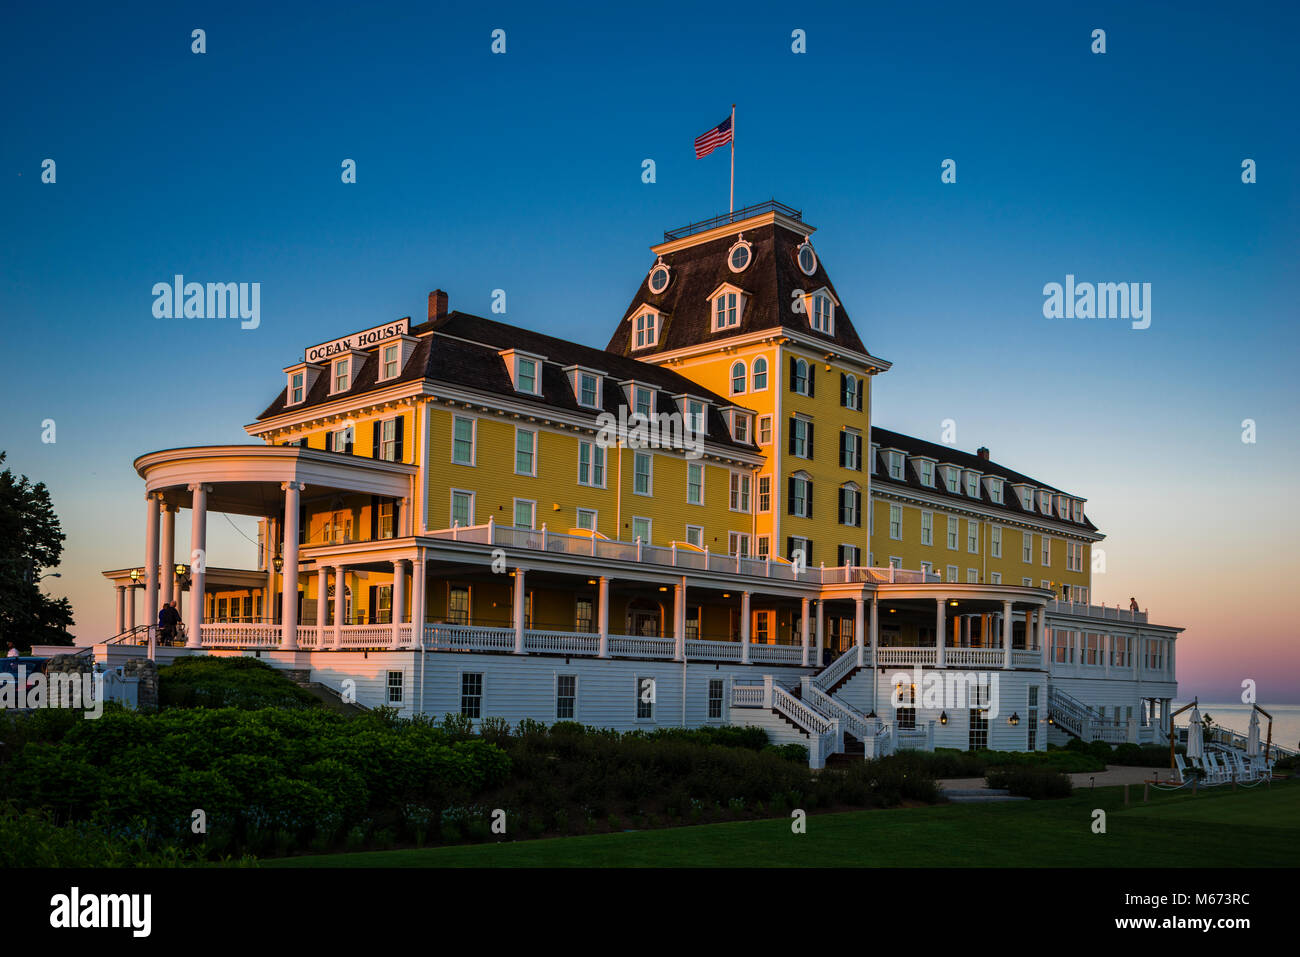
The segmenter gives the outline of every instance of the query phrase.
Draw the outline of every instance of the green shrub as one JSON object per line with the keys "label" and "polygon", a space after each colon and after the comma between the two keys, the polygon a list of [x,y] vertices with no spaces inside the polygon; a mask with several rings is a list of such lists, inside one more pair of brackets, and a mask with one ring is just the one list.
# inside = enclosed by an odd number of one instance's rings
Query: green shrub
{"label": "green shrub", "polygon": [[986,776],[986,782],[990,788],[1007,790],[1010,794],[1036,799],[1069,797],[1072,792],[1072,785],[1067,775],[1052,769],[1022,766],[991,769]]}
{"label": "green shrub", "polygon": [[231,707],[243,709],[320,707],[321,702],[305,690],[295,685],[270,665],[256,658],[241,656],[224,657],[202,656],[184,656],[158,670],[160,708],[220,708]]}

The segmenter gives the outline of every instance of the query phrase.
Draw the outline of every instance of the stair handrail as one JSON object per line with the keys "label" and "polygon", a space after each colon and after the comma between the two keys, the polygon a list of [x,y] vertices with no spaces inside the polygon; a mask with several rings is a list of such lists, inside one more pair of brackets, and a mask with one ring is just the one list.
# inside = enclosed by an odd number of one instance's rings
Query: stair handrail
{"label": "stair handrail", "polygon": [[856,653],[852,651],[845,651],[813,676],[813,683],[819,688],[825,690],[833,686],[857,665]]}
{"label": "stair handrail", "polygon": [[772,707],[778,712],[809,734],[823,735],[833,730],[835,726],[835,719],[821,713],[817,708],[796,698],[779,685],[773,684],[771,692]]}
{"label": "stair handrail", "polygon": [[865,715],[834,696],[826,693],[808,681],[803,688],[805,699],[820,710],[839,720],[842,727],[849,733],[860,740],[864,740],[873,733],[869,722]]}

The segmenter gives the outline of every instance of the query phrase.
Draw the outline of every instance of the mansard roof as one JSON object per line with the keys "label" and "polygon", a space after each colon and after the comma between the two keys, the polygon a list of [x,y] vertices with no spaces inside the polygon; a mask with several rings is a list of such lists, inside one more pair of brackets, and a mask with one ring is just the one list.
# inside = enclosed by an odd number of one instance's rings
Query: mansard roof
{"label": "mansard roof", "polygon": [[[794,330],[849,351],[868,352],[842,304],[836,308],[833,336],[813,329],[807,315],[792,308],[797,289],[808,293],[825,287],[842,303],[817,251],[817,268],[811,276],[804,274],[797,264],[797,251],[811,230],[796,231],[797,222],[767,215],[757,226],[738,223],[723,236],[661,252],[662,260],[671,269],[671,281],[661,293],[653,293],[648,286],[651,263],[606,350],[623,356],[650,356],[763,330]],[[713,333],[709,294],[725,283],[739,288],[749,297],[738,326],[723,333]],[[656,346],[633,350],[630,317],[643,305],[654,305],[663,317]],[[742,272],[733,272],[728,265],[728,253],[741,236],[752,245],[752,261]]]}
{"label": "mansard roof", "polygon": [[[881,449],[898,449],[910,458],[914,456],[935,459],[941,464],[952,464],[990,476],[1002,478],[1007,485],[1023,484],[1073,499],[1078,497],[974,454],[961,451],[951,446],[930,442],[882,428],[873,426],[871,430],[871,441]],[[958,492],[950,492],[942,481],[937,480],[933,487],[923,485],[914,469],[905,467],[903,480],[890,477],[883,453],[876,452],[875,470],[871,480],[873,488],[907,488],[952,501],[953,505],[970,504],[973,500],[965,492],[964,483]],[[981,481],[979,503],[984,508],[1008,513],[1026,520],[1042,521],[1045,516],[1036,509],[1025,510],[1018,495],[1004,493],[1002,504],[993,502],[985,485]],[[1081,522],[1061,518],[1054,513],[1050,517],[1053,521],[1089,532],[1096,532],[1097,528],[1085,514]]]}

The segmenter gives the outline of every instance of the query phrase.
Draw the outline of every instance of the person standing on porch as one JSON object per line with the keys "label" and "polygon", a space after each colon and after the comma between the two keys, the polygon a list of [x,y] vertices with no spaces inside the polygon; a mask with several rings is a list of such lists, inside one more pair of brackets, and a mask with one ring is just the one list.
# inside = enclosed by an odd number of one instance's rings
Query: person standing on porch
{"label": "person standing on porch", "polygon": [[1130,597],[1130,612],[1136,612],[1140,610],[1137,602],[1135,597]]}

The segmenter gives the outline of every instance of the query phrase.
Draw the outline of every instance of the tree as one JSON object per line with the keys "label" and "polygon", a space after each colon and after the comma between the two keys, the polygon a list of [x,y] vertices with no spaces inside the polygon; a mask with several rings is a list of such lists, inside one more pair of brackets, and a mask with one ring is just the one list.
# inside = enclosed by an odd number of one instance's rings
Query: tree
{"label": "tree", "polygon": [[[31,484],[26,476],[17,476],[8,468],[0,473],[0,643],[12,641],[22,651],[29,652],[32,644],[73,645],[73,637],[68,630],[73,623],[72,609],[66,598],[54,599],[44,594],[39,587],[41,570],[58,566],[65,538],[45,483]],[[0,450],[0,465],[7,455]]]}

